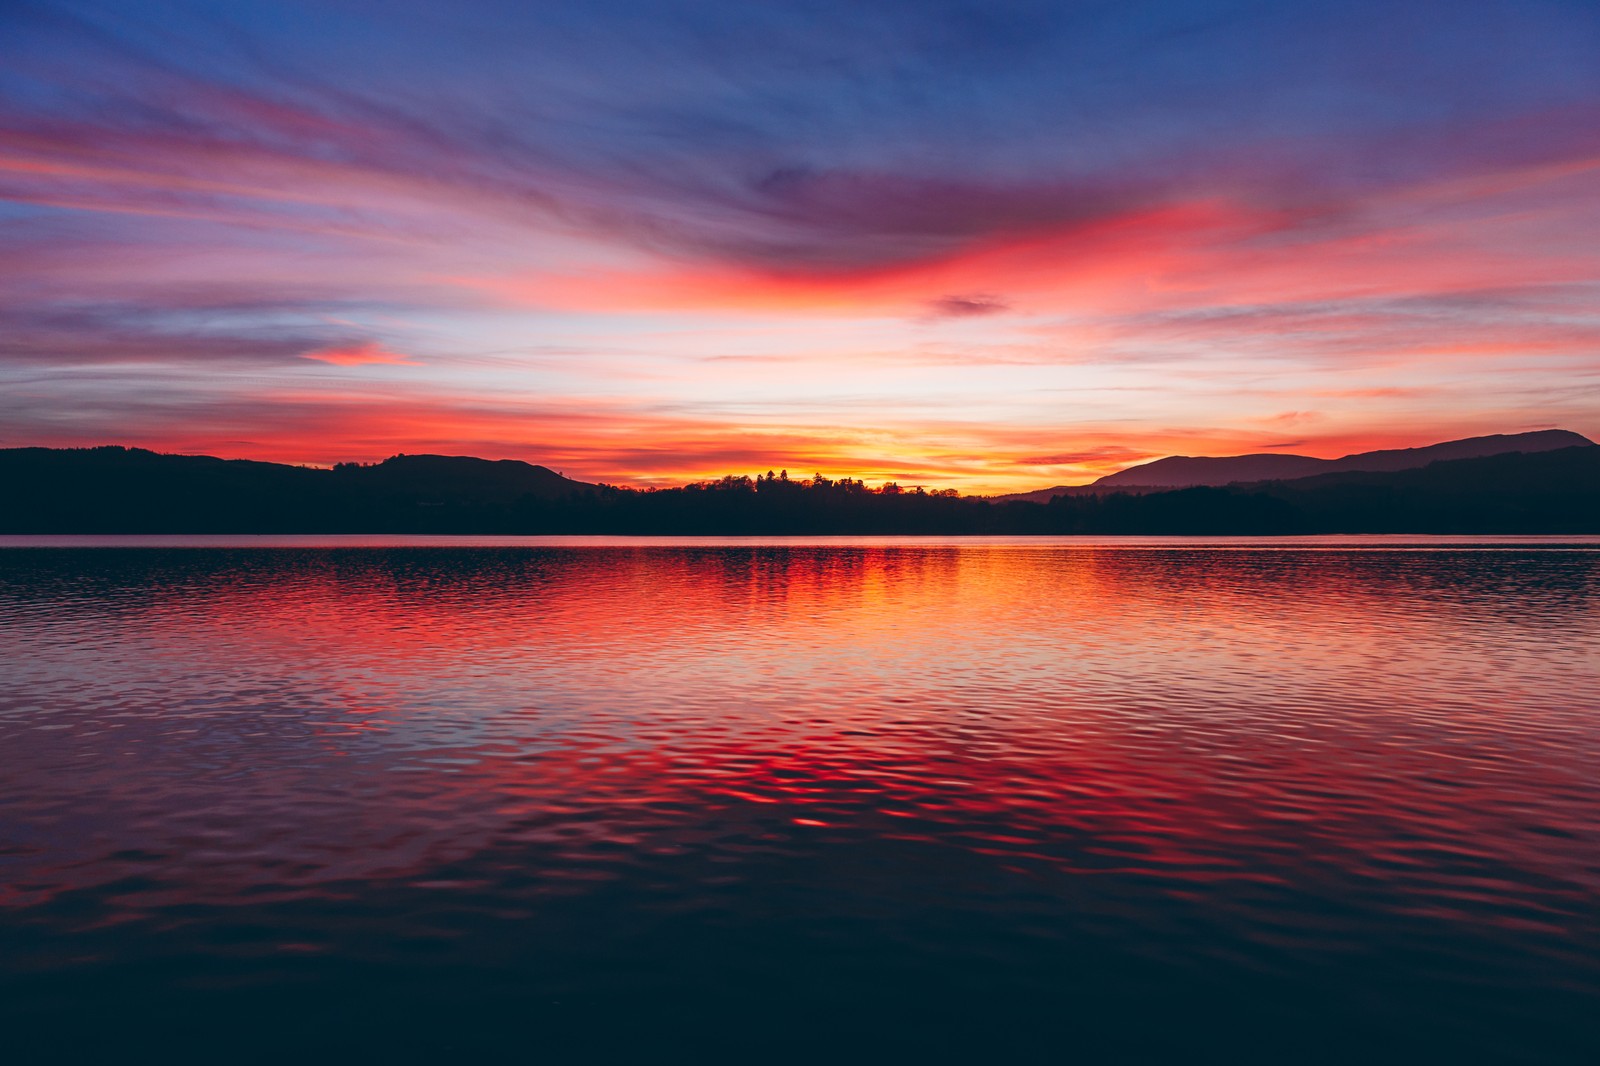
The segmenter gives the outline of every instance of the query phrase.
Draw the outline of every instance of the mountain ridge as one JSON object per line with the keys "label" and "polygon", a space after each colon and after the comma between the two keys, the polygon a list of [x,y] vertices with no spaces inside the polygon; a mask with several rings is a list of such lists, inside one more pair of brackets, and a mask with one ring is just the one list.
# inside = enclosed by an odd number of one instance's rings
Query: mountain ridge
{"label": "mountain ridge", "polygon": [[1170,456],[1120,470],[1086,485],[1056,487],[991,497],[996,502],[1045,502],[1057,495],[1079,495],[1123,491],[1143,492],[1200,487],[1214,487],[1294,480],[1328,473],[1349,472],[1381,473],[1424,468],[1432,462],[1515,453],[1530,454],[1572,447],[1595,446],[1595,442],[1570,430],[1552,429],[1513,434],[1496,434],[1452,440],[1414,448],[1377,450],[1328,459],[1284,453],[1260,453],[1215,457]]}

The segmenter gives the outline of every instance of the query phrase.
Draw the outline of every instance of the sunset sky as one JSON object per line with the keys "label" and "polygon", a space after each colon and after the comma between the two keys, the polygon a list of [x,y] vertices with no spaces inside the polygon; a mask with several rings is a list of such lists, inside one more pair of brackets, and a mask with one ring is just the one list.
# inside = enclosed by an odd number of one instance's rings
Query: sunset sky
{"label": "sunset sky", "polygon": [[1245,3],[627,2],[8,3],[0,4],[0,446],[107,444],[319,464],[423,451],[527,459],[585,480],[644,485],[777,468],[986,492],[1080,482],[1159,455],[1281,450],[1323,455],[1557,426],[1600,437],[1600,4],[1592,0],[1355,0]]}

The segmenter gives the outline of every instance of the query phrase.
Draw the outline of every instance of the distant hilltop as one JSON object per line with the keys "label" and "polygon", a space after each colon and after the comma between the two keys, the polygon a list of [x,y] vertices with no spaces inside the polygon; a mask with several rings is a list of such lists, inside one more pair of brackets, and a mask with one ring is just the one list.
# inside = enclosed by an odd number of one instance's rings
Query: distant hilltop
{"label": "distant hilltop", "polygon": [[1323,474],[1347,472],[1390,472],[1419,469],[1439,461],[1478,458],[1511,453],[1535,453],[1596,444],[1579,433],[1556,429],[1523,433],[1480,436],[1413,448],[1372,451],[1331,459],[1280,453],[1260,453],[1222,457],[1171,456],[1118,471],[1087,485],[1055,487],[994,497],[997,502],[1016,501],[1046,502],[1058,495],[1224,486],[1299,479]]}
{"label": "distant hilltop", "polygon": [[546,467],[517,460],[489,460],[472,457],[425,454],[411,455],[401,454],[372,465],[338,464],[333,472],[374,487],[435,497],[441,502],[464,500],[513,500],[528,496],[540,499],[560,499],[596,489],[600,486],[567,478]]}

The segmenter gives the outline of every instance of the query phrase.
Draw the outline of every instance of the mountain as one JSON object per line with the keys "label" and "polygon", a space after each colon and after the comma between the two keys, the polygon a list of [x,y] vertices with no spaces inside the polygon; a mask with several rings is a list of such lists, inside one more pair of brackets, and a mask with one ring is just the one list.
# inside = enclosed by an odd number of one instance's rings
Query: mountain
{"label": "mountain", "polygon": [[508,502],[530,495],[538,499],[560,499],[577,492],[592,490],[597,486],[568,479],[545,467],[515,460],[484,460],[476,457],[425,455],[397,455],[371,467],[338,466],[334,472],[357,480],[372,489],[432,498],[439,502],[451,501]]}
{"label": "mountain", "polygon": [[1295,513],[1302,529],[1323,533],[1389,532],[1491,534],[1600,532],[1600,448],[1587,441],[1582,445],[1540,452],[1512,453],[1436,461],[1425,467],[1382,472],[1336,471],[1291,481],[1229,487],[1237,495],[1261,495],[1279,502]]}
{"label": "mountain", "polygon": [[1600,534],[1600,447],[1586,444],[1557,450],[1441,460],[1421,468],[1393,471],[1337,471],[1299,479],[1126,492],[1059,494],[1046,504],[1022,501],[990,505],[997,511],[1012,513],[1026,531],[1075,534],[1214,535],[1383,534]]}
{"label": "mountain", "polygon": [[206,456],[164,455],[138,448],[106,447],[75,449],[21,448],[0,450],[0,530],[12,532],[242,532],[428,530],[448,515],[449,524],[486,520],[517,506],[558,501],[595,492],[599,487],[568,479],[546,468],[518,461],[430,455],[399,455],[376,465],[340,464],[331,470]]}
{"label": "mountain", "polygon": [[1018,500],[1044,502],[1059,494],[1081,494],[1211,486],[1290,480],[1337,472],[1389,472],[1422,468],[1434,462],[1513,453],[1535,453],[1579,446],[1594,446],[1594,442],[1579,434],[1564,430],[1547,430],[1516,434],[1499,434],[1462,439],[1416,448],[1373,451],[1326,459],[1290,454],[1262,453],[1225,457],[1168,457],[1118,471],[1085,486],[1061,486],[995,498],[1000,501]]}

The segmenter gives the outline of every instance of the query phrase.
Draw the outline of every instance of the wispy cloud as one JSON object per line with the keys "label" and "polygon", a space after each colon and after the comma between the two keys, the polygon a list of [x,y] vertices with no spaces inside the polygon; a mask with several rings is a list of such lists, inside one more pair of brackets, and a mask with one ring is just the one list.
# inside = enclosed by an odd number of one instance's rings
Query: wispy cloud
{"label": "wispy cloud", "polygon": [[368,340],[319,348],[301,353],[302,358],[340,366],[396,365],[403,366],[416,366],[423,365],[402,355],[386,349],[375,341]]}
{"label": "wispy cloud", "polygon": [[1001,298],[986,294],[972,294],[968,295],[948,295],[929,301],[927,306],[931,314],[937,317],[962,318],[995,314],[1010,310],[1010,304]]}

